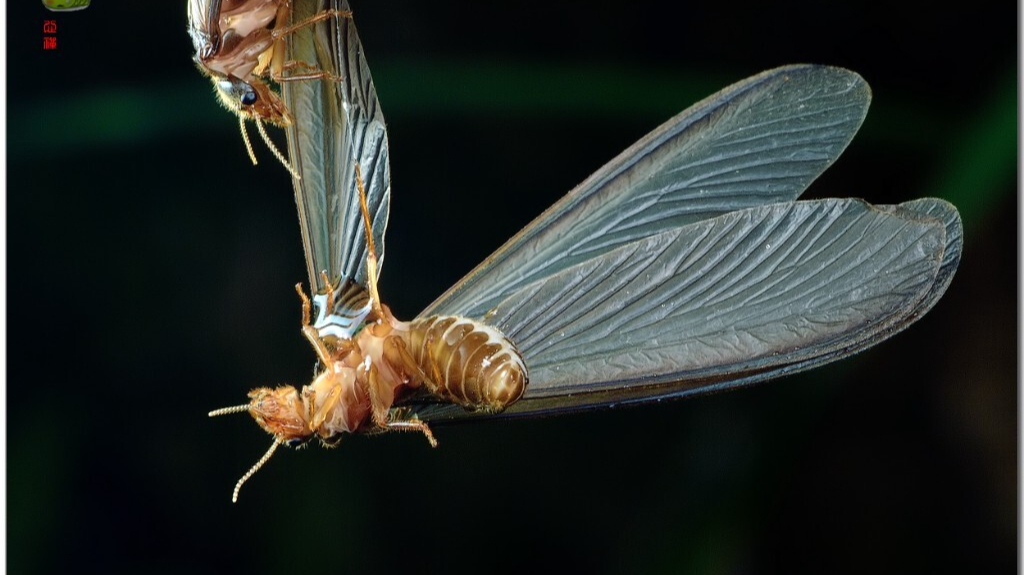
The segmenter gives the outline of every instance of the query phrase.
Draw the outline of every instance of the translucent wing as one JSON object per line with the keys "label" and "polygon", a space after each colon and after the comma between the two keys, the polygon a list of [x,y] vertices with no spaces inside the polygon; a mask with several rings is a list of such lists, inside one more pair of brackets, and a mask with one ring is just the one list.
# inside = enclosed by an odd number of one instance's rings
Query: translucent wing
{"label": "translucent wing", "polygon": [[[880,205],[880,209],[886,209],[907,210],[901,213],[915,212],[919,217],[936,220],[944,225],[946,237],[946,247],[943,253],[936,279],[929,294],[915,310],[915,315],[919,317],[931,309],[946,290],[958,266],[962,252],[963,240],[963,230],[960,215],[954,206],[944,200],[933,198],[924,198],[903,203],[896,207]],[[915,316],[911,321],[916,320]]]}
{"label": "translucent wing", "polygon": [[[296,199],[311,285],[322,294],[325,288],[319,274],[325,270],[332,283],[346,293],[331,312],[323,309],[323,296],[316,298],[319,314],[316,324],[322,335],[332,334],[343,336],[359,325],[367,309],[359,287],[365,285],[367,248],[355,177],[355,165],[361,166],[378,260],[383,263],[384,235],[389,215],[390,185],[388,142],[384,121],[360,42],[351,17],[332,17],[314,25],[302,28],[287,37],[287,60],[297,63],[285,74],[302,75],[316,68],[341,80],[287,81],[282,86],[285,102],[297,122],[287,130],[289,157],[303,178],[295,181]],[[292,5],[292,22],[297,22],[328,9],[349,10],[347,0],[293,0]]]}
{"label": "translucent wing", "polygon": [[[919,318],[943,294],[956,268],[962,248],[962,232],[956,208],[941,200],[927,199],[894,206],[873,206],[854,199],[828,199],[748,208],[659,233],[632,242],[524,286],[501,301],[485,319],[517,343],[530,370],[531,382],[524,398],[498,417],[511,417],[677,397],[731,388],[814,367],[849,355],[889,337]],[[424,420],[439,421],[475,416],[451,405],[420,403],[411,407]]]}
{"label": "translucent wing", "polygon": [[773,69],[724,89],[673,118],[615,158],[545,212],[426,309],[421,315],[448,314],[481,315],[527,284],[647,236],[740,209],[794,199],[841,154],[862,123],[870,101],[870,88],[856,73],[837,68],[803,65]]}

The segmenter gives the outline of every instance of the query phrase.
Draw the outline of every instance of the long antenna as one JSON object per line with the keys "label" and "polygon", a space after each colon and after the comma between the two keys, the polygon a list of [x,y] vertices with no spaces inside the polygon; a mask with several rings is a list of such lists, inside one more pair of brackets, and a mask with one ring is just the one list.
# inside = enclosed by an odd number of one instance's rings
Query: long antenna
{"label": "long antenna", "polygon": [[254,117],[253,119],[261,136],[274,155],[291,174],[296,180],[301,180],[301,177],[297,171],[287,160],[274,144],[266,132],[262,122],[258,117]]}
{"label": "long antenna", "polygon": [[241,405],[217,409],[212,411],[208,413],[208,417],[214,417],[222,415],[244,412],[249,410],[251,404],[244,404],[246,405]]}
{"label": "long antenna", "polygon": [[264,456],[237,482],[232,495],[232,504],[237,502],[239,492],[243,484],[263,466],[272,456],[280,444],[280,440],[276,439]]}
{"label": "long antenna", "polygon": [[248,154],[253,164],[253,165],[257,165],[258,161],[255,155],[250,141],[248,137],[247,131],[245,125],[245,120],[243,116],[239,116],[239,123],[240,129],[246,148]]}

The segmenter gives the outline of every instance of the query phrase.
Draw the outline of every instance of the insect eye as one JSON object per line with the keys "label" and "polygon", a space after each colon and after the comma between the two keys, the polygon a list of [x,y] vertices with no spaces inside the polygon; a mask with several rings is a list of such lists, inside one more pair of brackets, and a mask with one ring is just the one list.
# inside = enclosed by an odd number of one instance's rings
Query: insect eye
{"label": "insect eye", "polygon": [[291,447],[296,447],[304,443],[307,440],[304,438],[293,438],[285,441],[286,446]]}
{"label": "insect eye", "polygon": [[254,91],[250,91],[243,94],[240,99],[241,104],[247,106],[254,104],[257,100],[257,95]]}

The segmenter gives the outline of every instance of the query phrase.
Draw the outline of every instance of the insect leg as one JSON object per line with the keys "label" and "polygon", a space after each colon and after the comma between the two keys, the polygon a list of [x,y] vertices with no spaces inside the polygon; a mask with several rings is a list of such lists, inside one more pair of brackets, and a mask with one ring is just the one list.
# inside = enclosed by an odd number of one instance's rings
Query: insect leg
{"label": "insect leg", "polygon": [[[324,79],[339,83],[343,82],[343,78],[326,71],[317,68],[305,62],[297,61],[290,61],[283,64],[282,70],[269,74],[272,80],[279,83],[318,80]],[[307,72],[286,76],[283,74],[297,68],[302,68]]]}
{"label": "insect leg", "polygon": [[427,424],[417,419],[410,419],[402,418],[399,410],[389,409],[393,401],[393,390],[389,390],[379,376],[376,366],[371,366],[368,376],[368,384],[371,406],[371,412],[374,424],[384,430],[409,431],[417,431],[422,432],[432,447],[437,447],[437,442]]}
{"label": "insect leg", "polygon": [[321,278],[325,286],[326,296],[327,300],[326,305],[329,310],[333,311],[336,302],[334,289],[326,270],[321,270]]}
{"label": "insect leg", "polygon": [[373,239],[372,225],[367,205],[365,189],[363,183],[360,166],[356,162],[355,169],[356,182],[359,194],[361,211],[363,218],[367,244],[367,286],[369,290],[373,309],[378,318],[385,317],[382,310],[377,286],[377,261]]}
{"label": "insect leg", "polygon": [[402,374],[409,379],[408,385],[415,388],[419,386],[425,378],[424,372],[406,348],[404,341],[400,337],[394,336],[389,336],[384,341],[382,358],[387,365],[394,371]]}
{"label": "insect leg", "polygon": [[283,28],[273,30],[271,34],[275,41],[304,27],[309,26],[332,17],[351,18],[352,14],[350,11],[345,11],[334,9],[327,9],[306,19]]}
{"label": "insect leg", "polygon": [[392,397],[386,397],[387,392],[386,385],[381,380],[376,366],[370,365],[368,376],[368,387],[371,409],[371,414],[375,425],[382,428],[387,426],[389,420],[388,411],[393,401],[393,393],[388,395]]}
{"label": "insect leg", "polygon": [[[332,9],[328,9],[297,23],[271,31],[271,35],[274,45],[269,63],[269,77],[279,83],[293,81],[300,81],[324,79],[340,82],[341,78],[327,72],[317,70],[305,63],[285,62],[284,57],[286,50],[283,41],[284,37],[304,27],[309,26],[334,16],[348,18],[352,16],[351,12]],[[296,66],[296,64],[300,64],[309,69],[313,69],[316,73],[298,75],[293,77],[284,77],[284,71]],[[277,22],[284,22],[288,20],[291,12],[290,2],[282,2],[278,11]],[[265,71],[265,67],[261,66],[260,69]]]}
{"label": "insect leg", "polygon": [[316,67],[312,65],[302,61],[293,61],[284,62],[283,66],[282,71],[290,71],[296,68],[302,68],[309,71],[319,71]]}
{"label": "insect leg", "polygon": [[302,333],[314,348],[321,363],[325,366],[329,367],[332,361],[330,353],[323,341],[321,340],[317,331],[310,323],[311,302],[302,289],[301,283],[295,285],[295,289],[302,301]]}
{"label": "insect leg", "polygon": [[[322,405],[315,413],[311,414],[310,421],[310,429],[316,430],[326,421],[327,417],[335,408],[341,398],[342,387],[340,383],[336,383],[330,390]],[[315,393],[311,389],[311,394],[314,394],[310,401],[311,409],[315,402]]]}
{"label": "insect leg", "polygon": [[389,429],[399,431],[417,431],[424,434],[431,447],[437,447],[438,443],[434,437],[429,427],[425,422],[413,418],[408,420],[389,421],[386,426]]}
{"label": "insect leg", "polygon": [[[271,77],[277,76],[281,74],[285,63],[284,59],[287,49],[283,41],[275,38],[273,42],[273,46],[270,55],[269,65]],[[286,0],[280,3],[275,21],[277,23],[290,21],[291,11],[291,2]],[[259,68],[262,72],[266,68],[262,66]]]}

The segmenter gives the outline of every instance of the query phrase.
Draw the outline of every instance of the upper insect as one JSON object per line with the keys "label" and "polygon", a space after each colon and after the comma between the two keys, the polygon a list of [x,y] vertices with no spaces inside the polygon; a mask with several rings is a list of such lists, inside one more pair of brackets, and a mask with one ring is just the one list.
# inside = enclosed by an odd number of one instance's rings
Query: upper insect
{"label": "upper insect", "polygon": [[[226,108],[238,115],[243,139],[253,164],[257,162],[244,127],[244,120],[254,121],[261,136],[276,157],[298,179],[298,174],[267,136],[263,121],[283,128],[293,125],[294,119],[279,94],[274,91],[269,83],[326,79],[336,81],[334,76],[303,62],[286,61],[283,38],[294,31],[333,16],[349,16],[336,10],[327,10],[290,26],[291,0],[188,0],[189,31],[195,51],[194,59],[202,72],[211,78],[218,98]],[[287,74],[300,67],[303,72],[296,74]]]}

